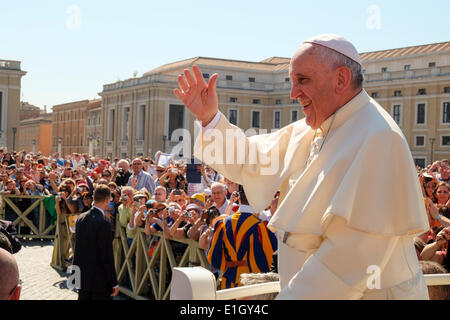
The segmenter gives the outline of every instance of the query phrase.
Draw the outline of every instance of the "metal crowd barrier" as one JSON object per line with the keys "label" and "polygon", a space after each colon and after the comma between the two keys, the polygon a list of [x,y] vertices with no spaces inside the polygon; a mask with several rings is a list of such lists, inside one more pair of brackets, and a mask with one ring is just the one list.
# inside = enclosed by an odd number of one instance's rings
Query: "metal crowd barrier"
{"label": "metal crowd barrier", "polygon": [[[56,228],[55,224],[50,221],[47,221],[47,216],[44,202],[45,196],[20,195],[0,194],[1,203],[0,206],[0,219],[10,220],[8,216],[11,215],[14,217],[13,223],[15,226],[18,233],[17,236],[20,238],[47,239],[52,239],[56,236],[51,232]],[[34,217],[30,219],[29,215],[39,206],[39,225],[35,225],[33,221]],[[25,208],[20,209],[22,206],[18,204],[26,199],[36,199],[35,201]],[[25,227],[29,227],[29,232],[24,232]]]}

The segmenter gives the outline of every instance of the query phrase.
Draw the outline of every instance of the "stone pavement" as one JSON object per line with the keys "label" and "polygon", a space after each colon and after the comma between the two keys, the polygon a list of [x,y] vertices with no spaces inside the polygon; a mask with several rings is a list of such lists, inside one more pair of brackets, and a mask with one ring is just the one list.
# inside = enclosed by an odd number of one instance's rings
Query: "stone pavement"
{"label": "stone pavement", "polygon": [[20,278],[22,282],[21,300],[75,300],[79,297],[77,293],[67,288],[66,282],[67,278],[66,274],[55,269],[50,266],[53,249],[53,241],[48,240],[42,241],[38,240],[34,241],[25,241],[22,242],[22,249],[15,255],[19,268]]}
{"label": "stone pavement", "polygon": [[[42,241],[38,240],[28,241],[22,240],[22,249],[14,255],[19,267],[20,278],[22,282],[21,300],[78,300],[78,293],[67,288],[66,282],[67,278],[66,274],[50,266],[53,249],[53,241],[47,240]],[[113,300],[124,300],[124,296],[120,295]]]}

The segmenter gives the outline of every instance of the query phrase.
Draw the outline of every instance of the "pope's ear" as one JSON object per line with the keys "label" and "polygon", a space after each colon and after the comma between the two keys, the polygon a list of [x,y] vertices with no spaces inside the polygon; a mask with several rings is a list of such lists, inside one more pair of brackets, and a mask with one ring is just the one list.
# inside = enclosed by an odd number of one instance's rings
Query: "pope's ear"
{"label": "pope's ear", "polygon": [[335,90],[336,94],[343,94],[351,85],[352,78],[351,71],[347,66],[340,66],[342,67],[338,67],[335,71]]}

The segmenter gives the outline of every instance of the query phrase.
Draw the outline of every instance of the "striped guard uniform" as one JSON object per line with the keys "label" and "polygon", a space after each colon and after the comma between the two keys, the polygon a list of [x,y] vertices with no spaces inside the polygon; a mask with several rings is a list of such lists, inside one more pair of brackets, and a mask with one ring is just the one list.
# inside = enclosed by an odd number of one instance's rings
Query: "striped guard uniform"
{"label": "striped guard uniform", "polygon": [[241,286],[239,280],[241,273],[260,273],[269,272],[272,262],[272,255],[277,249],[277,240],[275,235],[267,228],[266,224],[250,213],[240,212],[236,213],[220,220],[216,223],[212,241],[211,242],[208,251],[207,259],[212,266],[222,271],[223,275],[221,286],[222,289],[231,288]]}

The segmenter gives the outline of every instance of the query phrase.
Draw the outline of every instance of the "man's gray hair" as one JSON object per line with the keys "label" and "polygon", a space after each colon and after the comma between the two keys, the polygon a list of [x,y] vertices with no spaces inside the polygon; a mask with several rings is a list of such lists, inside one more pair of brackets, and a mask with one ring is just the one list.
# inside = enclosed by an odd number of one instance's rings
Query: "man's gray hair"
{"label": "man's gray hair", "polygon": [[225,190],[226,192],[227,188],[226,185],[220,182],[214,182],[211,186],[211,190],[215,187],[220,186],[224,192]]}
{"label": "man's gray hair", "polygon": [[128,161],[125,159],[120,159],[122,160],[118,161],[117,166],[118,166],[123,163],[124,163],[129,167],[130,166]]}
{"label": "man's gray hair", "polygon": [[351,70],[352,84],[353,89],[357,89],[362,88],[363,82],[363,76],[361,66],[360,64],[346,56],[336,51],[320,45],[316,45],[317,58],[324,63],[328,64],[333,71],[338,68],[344,66],[348,67]]}

